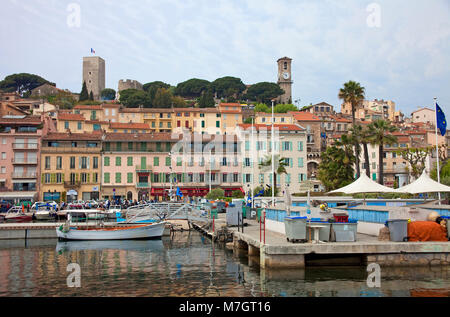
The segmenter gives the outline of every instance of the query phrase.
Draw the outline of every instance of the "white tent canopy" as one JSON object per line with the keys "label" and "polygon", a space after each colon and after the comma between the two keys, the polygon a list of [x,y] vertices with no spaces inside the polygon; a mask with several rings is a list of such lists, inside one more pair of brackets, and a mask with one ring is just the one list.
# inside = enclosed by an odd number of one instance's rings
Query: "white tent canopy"
{"label": "white tent canopy", "polygon": [[397,189],[396,192],[399,193],[403,193],[416,194],[420,193],[443,192],[450,192],[450,187],[437,182],[433,180],[428,176],[424,170],[421,176],[416,180],[412,183]]}
{"label": "white tent canopy", "polygon": [[360,177],[357,180],[350,184],[341,188],[328,192],[328,194],[333,193],[343,193],[347,194],[366,193],[389,193],[396,192],[395,189],[387,187],[377,183],[369,178],[365,173],[361,173]]}

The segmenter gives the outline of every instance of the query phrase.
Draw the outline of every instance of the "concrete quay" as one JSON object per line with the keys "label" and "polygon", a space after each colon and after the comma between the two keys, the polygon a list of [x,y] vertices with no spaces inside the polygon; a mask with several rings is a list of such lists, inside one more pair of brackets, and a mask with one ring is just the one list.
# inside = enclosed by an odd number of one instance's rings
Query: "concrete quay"
{"label": "concrete quay", "polygon": [[[233,252],[240,252],[252,257],[259,257],[259,265],[263,268],[303,268],[307,266],[366,265],[373,262],[383,266],[430,266],[439,265],[446,266],[450,265],[450,242],[401,242],[379,241],[377,237],[357,233],[357,242],[322,242],[318,244],[310,243],[292,243],[288,242],[285,235],[277,232],[266,230],[265,237],[265,244],[260,239],[260,224],[255,220],[246,219],[243,232],[236,227],[227,227],[233,234]],[[217,231],[226,225],[225,214],[219,214],[219,218],[215,222],[215,231],[203,232],[213,239],[217,236]],[[194,226],[199,230],[199,226]]]}

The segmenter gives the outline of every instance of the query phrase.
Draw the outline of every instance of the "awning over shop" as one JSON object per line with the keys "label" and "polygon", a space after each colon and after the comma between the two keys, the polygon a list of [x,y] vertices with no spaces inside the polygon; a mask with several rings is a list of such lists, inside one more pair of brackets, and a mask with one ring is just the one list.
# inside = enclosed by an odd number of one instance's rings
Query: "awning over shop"
{"label": "awning over shop", "polygon": [[113,195],[120,196],[125,196],[126,194],[126,188],[120,187],[116,186],[118,187],[103,187],[102,190],[102,195],[105,196],[115,196]]}
{"label": "awning over shop", "polygon": [[0,192],[0,200],[5,199],[12,199],[16,198],[21,199],[29,198],[30,200],[38,193],[36,192],[30,192],[18,191],[14,191],[12,192]]}

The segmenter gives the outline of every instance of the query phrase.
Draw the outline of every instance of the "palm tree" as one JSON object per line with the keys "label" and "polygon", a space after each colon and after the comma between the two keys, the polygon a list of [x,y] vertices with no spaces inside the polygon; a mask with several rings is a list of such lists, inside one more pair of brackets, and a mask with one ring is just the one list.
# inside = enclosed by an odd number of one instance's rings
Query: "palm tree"
{"label": "palm tree", "polygon": [[318,169],[318,177],[325,187],[327,191],[336,189],[349,184],[353,182],[354,176],[354,169],[355,157],[353,154],[353,146],[345,145],[341,145],[347,142],[346,138],[343,135],[343,143],[337,142],[333,146],[327,147],[326,151],[321,153],[321,162]]}
{"label": "palm tree", "polygon": [[[288,165],[285,158],[279,158],[281,157],[277,154],[278,155],[274,155],[274,172],[272,177],[274,177],[274,188],[271,190],[274,190],[274,194],[276,194],[276,190],[277,186],[276,180],[277,180],[276,176],[282,174],[286,174],[287,172],[285,167],[288,166]],[[270,170],[271,172],[272,160],[272,156],[270,155],[266,155],[266,156],[258,166],[261,171],[266,172]]]}
{"label": "palm tree", "polygon": [[368,138],[372,144],[375,144],[379,146],[379,181],[378,179],[379,184],[383,185],[384,181],[383,180],[384,175],[383,172],[383,159],[384,145],[386,144],[391,145],[397,143],[397,137],[391,134],[397,130],[397,128],[387,121],[383,120],[377,120],[369,124],[368,129]]}
{"label": "palm tree", "polygon": [[[356,108],[361,104],[365,97],[365,88],[358,83],[354,81],[350,81],[345,83],[343,88],[341,88],[338,95],[339,99],[342,99],[344,103],[350,103],[352,110],[352,125],[355,126],[355,116]],[[360,175],[359,156],[359,146],[355,143],[356,168],[357,177],[361,176]]]}
{"label": "palm tree", "polygon": [[362,144],[363,148],[364,156],[364,164],[365,166],[366,174],[370,179],[370,169],[368,147],[368,143],[370,143],[369,137],[368,134],[368,129],[363,127],[362,125],[355,125],[349,130],[352,132],[352,136],[354,139],[355,143],[360,144]]}

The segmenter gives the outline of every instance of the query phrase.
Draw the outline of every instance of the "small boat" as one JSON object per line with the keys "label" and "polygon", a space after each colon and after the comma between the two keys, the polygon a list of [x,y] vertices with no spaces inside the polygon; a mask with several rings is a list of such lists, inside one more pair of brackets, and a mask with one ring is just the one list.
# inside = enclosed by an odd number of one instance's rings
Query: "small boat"
{"label": "small boat", "polygon": [[34,216],[36,220],[53,220],[57,217],[56,211],[52,205],[45,203],[41,204],[36,205],[36,211],[34,212]]}
{"label": "small boat", "polygon": [[143,239],[161,238],[164,231],[166,222],[162,222],[149,224],[134,224],[115,226],[98,226],[93,228],[84,226],[71,226],[69,222],[63,225],[56,229],[57,237],[61,240],[120,240]]}
{"label": "small boat", "polygon": [[5,221],[16,222],[27,222],[32,221],[32,215],[24,213],[24,212],[21,207],[17,206],[14,206],[8,210],[5,216]]}

